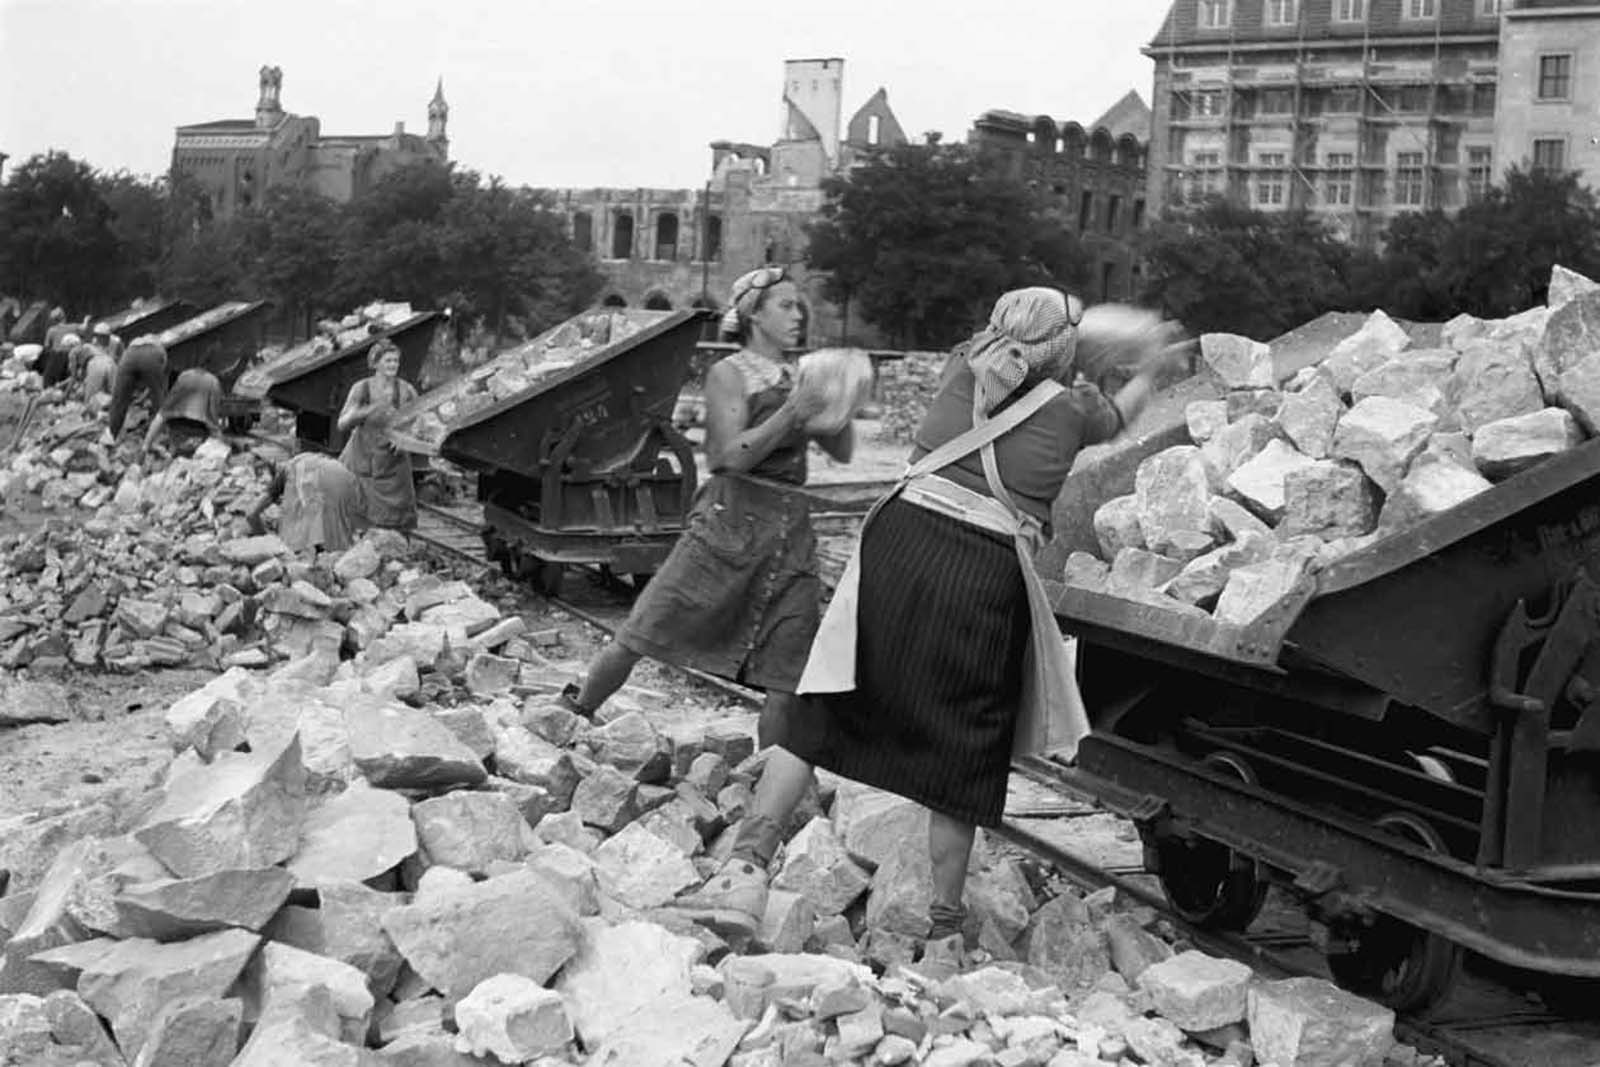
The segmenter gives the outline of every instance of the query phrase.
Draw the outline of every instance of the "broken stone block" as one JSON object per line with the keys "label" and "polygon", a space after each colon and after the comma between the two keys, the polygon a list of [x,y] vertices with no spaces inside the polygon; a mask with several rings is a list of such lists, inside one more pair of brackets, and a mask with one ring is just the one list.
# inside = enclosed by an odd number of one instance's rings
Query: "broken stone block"
{"label": "broken stone block", "polygon": [[1137,978],[1138,988],[1147,994],[1157,1012],[1186,1031],[1209,1030],[1244,1020],[1246,1013],[1246,992],[1254,975],[1249,966],[1234,960],[1216,958],[1194,950],[1190,950],[1149,966]]}
{"label": "broken stone block", "polygon": [[325,991],[337,1016],[338,1037],[349,1042],[364,1041],[375,1001],[363,973],[348,964],[281,943],[266,942],[247,967],[242,983],[247,1016],[263,1020],[303,1014],[303,1001],[321,994],[312,991]]}
{"label": "broken stone block", "polygon": [[1321,461],[1315,465],[1292,470],[1285,478],[1285,514],[1277,530],[1281,537],[1312,535],[1328,540],[1344,537],[1359,537],[1371,531],[1377,520],[1378,499],[1373,485],[1360,469],[1351,464]]}
{"label": "broken stone block", "polygon": [[232,927],[258,932],[276,913],[287,898],[295,878],[280,867],[228,870],[189,879],[170,879],[127,885],[113,901],[119,915],[118,934],[161,941],[173,941]]}
{"label": "broken stone block", "polygon": [[928,830],[927,810],[901,797],[852,782],[842,782],[838,788],[832,813],[835,830],[848,855],[870,872],[875,870],[879,864],[895,853],[903,841],[925,841]]}
{"label": "broken stone block", "polygon": [[390,626],[387,617],[377,611],[375,621],[376,631],[372,633],[363,653],[368,664],[379,664],[400,656],[409,656],[421,667],[430,667],[437,661],[444,650],[448,637],[446,630],[442,627],[425,623],[411,622]]}
{"label": "broken stone block", "polygon": [[1248,1020],[1252,1045],[1258,1062],[1279,1064],[1283,1067],[1379,1067],[1395,1044],[1393,1012],[1317,978],[1297,978],[1256,983],[1248,992]]}
{"label": "broken stone block", "polygon": [[1107,590],[1115,595],[1140,590],[1153,590],[1159,588],[1176,576],[1185,565],[1181,562],[1140,549],[1127,548],[1119,552],[1110,569],[1106,584]]}
{"label": "broken stone block", "polygon": [[385,913],[381,923],[409,964],[434,988],[450,996],[462,996],[486,978],[502,973],[521,974],[543,984],[577,951],[583,934],[579,919],[544,879],[530,871],[518,871],[469,885],[448,887]]}
{"label": "broken stone block", "polygon": [[382,561],[377,551],[369,541],[359,541],[341,554],[333,566],[334,575],[343,583],[347,584],[359,579],[370,579],[382,567]]}
{"label": "broken stone block", "polygon": [[148,1037],[131,1067],[162,1067],[167,1064],[181,1064],[194,1067],[229,1067],[238,1051],[243,1004],[238,998],[181,1000],[162,1005],[152,1023]]}
{"label": "broken stone block", "polygon": [[585,825],[577,812],[569,811],[547,815],[534,826],[534,836],[544,844],[560,843],[587,855],[591,855],[604,838],[601,832]]}
{"label": "broken stone block", "polygon": [[470,636],[499,622],[500,612],[495,606],[475,596],[433,607],[423,612],[419,620],[423,624],[443,628],[453,647],[470,647]]}
{"label": "broken stone block", "polygon": [[450,867],[482,876],[495,861],[519,862],[529,851],[524,837],[531,838],[531,830],[510,798],[501,793],[456,791],[445,795],[420,801],[410,808],[419,847],[432,864]]}
{"label": "broken stone block", "polygon": [[1579,273],[1557,264],[1552,267],[1548,286],[1546,306],[1553,313],[1576,297],[1600,290],[1600,284]]}
{"label": "broken stone block", "polygon": [[570,804],[582,777],[573,760],[572,755],[515,723],[494,719],[489,722],[489,728],[494,740],[494,765],[499,774],[518,782],[538,786],[548,792],[559,808],[565,808]]}
{"label": "broken stone block", "polygon": [[1272,529],[1243,506],[1224,497],[1213,497],[1210,503],[1210,511],[1213,527],[1221,531],[1226,540],[1241,541],[1248,535],[1271,535]]}
{"label": "broken stone block", "polygon": [[1090,987],[1111,967],[1105,932],[1091,923],[1088,911],[1082,901],[1067,893],[1042,904],[1031,916],[1023,940],[1026,962],[1046,973],[1063,991]]}
{"label": "broken stone block", "polygon": [[491,651],[504,648],[503,654],[520,661],[528,657],[511,655],[512,650],[507,646],[526,631],[526,622],[519,616],[514,615],[503,619],[486,630],[470,638],[469,644],[471,648],[483,651]]}
{"label": "broken stone block", "polygon": [[360,680],[364,691],[386,701],[392,701],[415,696],[420,692],[420,681],[417,663],[410,656],[401,656],[371,668],[363,673]]}
{"label": "broken stone block", "polygon": [[558,748],[571,744],[585,720],[560,703],[551,699],[536,696],[528,698],[523,707],[520,719],[521,725],[540,739]]}
{"label": "broken stone block", "polygon": [[476,1056],[492,1055],[506,1063],[525,1063],[538,1057],[562,1053],[573,1036],[573,1030],[560,994],[522,976],[506,974],[483,981],[456,1005],[454,1014],[463,1047]]}
{"label": "broken stone block", "polygon": [[137,938],[116,943],[97,958],[86,962],[78,981],[78,992],[95,1011],[109,1021],[122,1054],[136,1060],[163,1006],[186,999],[220,999],[239,977],[260,941],[257,935],[232,928],[167,945]]}
{"label": "broken stone block", "polygon": [[571,808],[585,825],[592,826],[607,834],[617,834],[637,816],[638,783],[629,776],[608,765],[602,765],[578,784],[572,795]]}
{"label": "broken stone block", "polygon": [[1567,371],[1600,350],[1600,290],[1590,290],[1574,296],[1557,308],[1551,308],[1543,331],[1531,346],[1533,367],[1546,397],[1552,399],[1559,394],[1563,377]]}
{"label": "broken stone block", "polygon": [[1275,375],[1269,345],[1239,335],[1215,333],[1202,335],[1200,339],[1201,357],[1229,389],[1252,389],[1271,388],[1275,383]]}
{"label": "broken stone block", "polygon": [[326,800],[306,817],[301,846],[286,866],[301,887],[343,882],[362,882],[385,873],[416,852],[417,840],[408,802],[398,794],[356,783],[344,792]]}
{"label": "broken stone block", "polygon": [[1226,400],[1192,402],[1185,407],[1185,421],[1192,442],[1196,445],[1203,445],[1227,424],[1228,418]]}
{"label": "broken stone block", "polygon": [[1172,958],[1174,954],[1170,945],[1141,926],[1129,914],[1121,913],[1111,917],[1104,925],[1111,961],[1117,972],[1131,984],[1138,982],[1139,978],[1149,967]]}
{"label": "broken stone block", "polygon": [[[99,1017],[74,991],[57,990],[44,998],[43,1005],[57,1053],[62,1060],[80,1064],[92,1064],[98,1067],[125,1067],[126,1061],[112,1040]],[[8,1058],[0,1051],[0,1062],[18,1062]],[[4,1047],[5,1038],[0,1038],[0,1050]]]}
{"label": "broken stone block", "polygon": [[477,697],[490,697],[508,693],[517,682],[521,667],[520,661],[486,652],[478,652],[468,660],[464,677],[467,689]]}
{"label": "broken stone block", "polygon": [[531,871],[545,878],[550,885],[559,892],[572,911],[582,917],[593,916],[600,912],[599,888],[594,861],[585,852],[558,842],[551,842],[540,848],[528,858],[525,865]]}
{"label": "broken stone block", "polygon": [[704,948],[694,939],[674,934],[656,923],[632,921],[611,925],[597,920],[584,923],[585,934],[581,948],[556,979],[555,988],[565,1000],[578,1037],[588,1049],[596,1047],[610,1038],[630,1015],[657,1002],[678,1000],[690,993],[692,969],[704,955]]}
{"label": "broken stone block", "polygon": [[1500,480],[1521,472],[1555,455],[1573,448],[1582,443],[1583,437],[1573,416],[1562,408],[1546,408],[1532,413],[1503,419],[1480,426],[1472,440],[1473,459],[1479,471],[1490,480]]}
{"label": "broken stone block", "polygon": [[671,769],[671,746],[640,712],[629,712],[590,732],[589,741],[597,760],[609,764],[643,784],[657,784],[667,782]]}
{"label": "broken stone block", "polygon": [[1431,411],[1439,417],[1441,426],[1450,427],[1455,423],[1454,409],[1459,399],[1460,379],[1454,374],[1458,355],[1451,349],[1411,351],[1361,376],[1352,386],[1352,400],[1358,403],[1369,396],[1385,396]]}
{"label": "broken stone block", "polygon": [[245,740],[244,710],[260,693],[260,683],[252,673],[240,668],[233,668],[173,703],[165,714],[165,722],[176,750],[192,747],[207,762],[218,754],[239,747]]}
{"label": "broken stone block", "polygon": [[881,930],[914,938],[925,938],[930,926],[928,911],[931,900],[931,870],[926,848],[920,838],[900,839],[874,872],[868,897],[866,923],[869,929]]}
{"label": "broken stone block", "polygon": [[[1182,1047],[1185,1039],[1185,1033],[1172,1021],[1159,1017],[1152,1018],[1134,1017],[1123,1023],[1122,1036],[1126,1048],[1138,1062],[1150,1064],[1179,1064],[1187,1061]],[[1105,1055],[1108,1049],[1102,1043],[1101,1056]]]}
{"label": "broken stone block", "polygon": [[221,754],[212,764],[196,766],[176,775],[168,784],[162,801],[135,832],[135,837],[172,872],[188,879],[225,870],[272,866],[297,852],[305,809],[305,771],[297,737],[280,750]]}
{"label": "broken stone block", "polygon": [[1111,499],[1096,509],[1092,520],[1097,541],[1105,560],[1114,559],[1118,552],[1127,547],[1142,548],[1146,547],[1139,521],[1137,498],[1134,494]]}
{"label": "broken stone block", "polygon": [[317,886],[318,908],[285,907],[265,932],[269,939],[347,964],[362,972],[375,996],[383,996],[394,988],[403,966],[402,957],[381,926],[381,917],[392,908],[408,901],[403,894],[381,893],[358,883],[333,883]]}
{"label": "broken stone block", "polygon": [[1341,420],[1336,432],[1332,456],[1356,462],[1371,480],[1387,493],[1400,483],[1411,463],[1424,447],[1429,436],[1438,425],[1438,417],[1425,409],[1386,397],[1374,396],[1358,402]]}
{"label": "broken stone block", "polygon": [[840,915],[865,892],[870,882],[867,872],[849,856],[829,820],[818,816],[809,822],[785,846],[783,861],[772,883],[772,888],[801,894],[811,901],[818,916]]}
{"label": "broken stone block", "polygon": [[724,1004],[704,997],[685,995],[677,998],[659,1000],[626,1015],[617,1030],[595,1050],[589,1062],[600,1064],[626,1064],[635,1067],[677,1067],[686,1063],[697,1067],[712,1067],[727,1062],[747,1029],[747,1024],[734,1016]]}
{"label": "broken stone block", "polygon": [[1303,594],[1307,580],[1307,560],[1303,558],[1276,558],[1240,567],[1232,571],[1212,615],[1217,621],[1242,627],[1251,625],[1285,601]]}
{"label": "broken stone block", "polygon": [[1409,334],[1379,309],[1373,312],[1358,331],[1336,344],[1322,365],[1340,395],[1349,395],[1356,380],[1363,374],[1382,365],[1410,346]]}
{"label": "broken stone block", "polygon": [[729,771],[726,761],[716,753],[702,752],[694,757],[683,777],[684,781],[696,789],[704,796],[713,796],[727,784]]}
{"label": "broken stone block", "polygon": [[1600,354],[1595,354],[1569,365],[1561,374],[1556,402],[1574,416],[1586,434],[1593,435],[1600,433]]}
{"label": "broken stone block", "polygon": [[[1471,434],[1488,422],[1541,410],[1545,405],[1544,394],[1526,350],[1520,344],[1477,341],[1468,345],[1457,364],[1456,374],[1460,384],[1459,416],[1462,429]],[[1553,383],[1552,394],[1559,395],[1558,381]]]}
{"label": "broken stone block", "polygon": [[475,785],[486,781],[487,773],[475,754],[429,713],[401,705],[372,704],[353,706],[345,711],[352,756],[357,767],[372,785],[390,788],[438,788],[459,785]]}
{"label": "broken stone block", "polygon": [[862,1009],[836,1018],[837,1038],[833,1045],[833,1056],[848,1061],[871,1053],[884,1036],[881,1005],[873,1003]]}
{"label": "broken stone block", "polygon": [[269,534],[259,536],[233,539],[221,542],[217,547],[218,554],[225,563],[237,566],[254,567],[271,559],[292,555],[291,549],[276,535]]}
{"label": "broken stone block", "polygon": [[756,942],[764,951],[779,953],[800,953],[815,929],[816,913],[810,901],[800,894],[781,890],[771,890],[768,895],[766,910],[756,937]]}
{"label": "broken stone block", "polygon": [[1150,457],[1140,464],[1135,475],[1135,497],[1139,524],[1145,546],[1160,554],[1176,533],[1209,533],[1209,503],[1211,496],[1206,463],[1200,450],[1192,446],[1174,446]]}
{"label": "broken stone block", "polygon": [[1398,529],[1445,512],[1494,486],[1475,470],[1448,459],[1425,453],[1414,462],[1406,477],[1387,498],[1379,518],[1380,529]]}
{"label": "broken stone block", "polygon": [[1260,453],[1237,469],[1227,480],[1227,489],[1255,513],[1272,522],[1280,520],[1286,506],[1284,482],[1290,472],[1319,462],[1303,454],[1281,439],[1274,439],[1265,446]]}
{"label": "broken stone block", "polygon": [[600,845],[593,855],[596,874],[601,892],[630,907],[642,910],[665,905],[681,892],[699,884],[701,879],[694,866],[685,855],[671,844],[636,823],[630,823]]}
{"label": "broken stone block", "polygon": [[1061,579],[1064,584],[1081,588],[1095,590],[1104,588],[1109,575],[1109,567],[1106,562],[1087,552],[1075,551],[1070,553],[1064,565]]}
{"label": "broken stone block", "polygon": [[1160,588],[1164,594],[1184,603],[1205,606],[1213,604],[1222,591],[1232,570],[1240,566],[1270,558],[1276,543],[1269,534],[1247,533],[1241,539],[1222,546],[1185,564],[1180,571]]}
{"label": "broken stone block", "polygon": [[1201,449],[1211,487],[1220,490],[1234,471],[1261,452],[1268,442],[1280,435],[1274,422],[1259,414],[1248,414],[1229,424],[1212,437]]}
{"label": "broken stone block", "polygon": [[364,1067],[364,1050],[330,1036],[304,1017],[292,1016],[277,1018],[259,1025],[230,1067],[277,1067],[288,1062],[302,1067]]}
{"label": "broken stone block", "polygon": [[1011,1016],[1023,1014],[1030,1004],[1032,991],[1025,979],[1013,972],[997,966],[989,966],[950,978],[941,984],[940,995],[946,999],[966,1003],[975,1013],[995,1016]]}
{"label": "broken stone block", "polygon": [[1231,389],[1225,397],[1229,422],[1236,421],[1252,415],[1257,415],[1270,419],[1275,417],[1281,405],[1283,395],[1277,389]]}

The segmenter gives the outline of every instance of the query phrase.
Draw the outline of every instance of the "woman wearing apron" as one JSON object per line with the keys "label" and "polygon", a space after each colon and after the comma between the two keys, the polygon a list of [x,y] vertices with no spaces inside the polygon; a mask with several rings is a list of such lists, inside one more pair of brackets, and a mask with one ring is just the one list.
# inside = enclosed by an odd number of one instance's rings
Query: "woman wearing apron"
{"label": "woman wearing apron", "polygon": [[414,529],[417,519],[417,504],[410,455],[388,441],[386,431],[395,411],[418,397],[416,388],[399,377],[400,352],[391,342],[377,342],[368,354],[369,365],[375,373],[352,386],[338,420],[338,429],[351,435],[339,459],[361,481],[368,525],[401,530]]}
{"label": "woman wearing apron", "polygon": [[988,325],[953,353],[917,434],[906,475],[867,517],[859,549],[830,605],[798,690],[807,697],[780,746],[769,753],[751,816],[741,822],[731,859],[687,904],[696,917],[733,935],[755,930],[765,909],[767,868],[780,841],[780,826],[811,783],[814,765],[915,801],[930,810],[929,844],[934,885],[928,939],[957,935],[964,925],[963,888],[976,826],[999,824],[1013,749],[1072,748],[1089,728],[1071,680],[1070,663],[1032,563],[1052,506],[1079,450],[1112,437],[1144,406],[1164,353],[1156,353],[1112,401],[1092,385],[1062,386],[1072,378],[1080,304],[1055,289],[1033,288],[1007,293],[997,302]]}
{"label": "woman wearing apron", "polygon": [[[687,666],[767,691],[760,724],[764,744],[782,728],[819,621],[820,581],[807,500],[794,489],[806,481],[807,422],[825,403],[815,392],[794,390],[794,365],[784,353],[800,342],[805,312],[799,292],[782,267],[754,270],[735,281],[722,329],[739,335],[744,348],[714,364],[707,373],[705,452],[712,475],[697,494],[684,534],[637,600],[615,639],[592,659],[581,687],[569,687],[563,699],[576,712],[589,718],[627,679],[641,656]],[[853,429],[849,425],[834,435],[814,438],[832,457],[847,462],[853,450]]]}

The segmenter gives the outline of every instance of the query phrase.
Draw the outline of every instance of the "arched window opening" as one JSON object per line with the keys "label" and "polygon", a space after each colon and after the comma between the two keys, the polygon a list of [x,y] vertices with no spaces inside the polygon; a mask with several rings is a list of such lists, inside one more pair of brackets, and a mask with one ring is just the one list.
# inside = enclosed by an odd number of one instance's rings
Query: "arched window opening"
{"label": "arched window opening", "polygon": [[612,244],[612,258],[619,259],[631,258],[633,249],[634,237],[634,220],[629,212],[618,212],[615,219]]}
{"label": "arched window opening", "polygon": [[614,293],[609,295],[602,301],[602,305],[606,307],[619,308],[625,308],[627,305],[626,300],[619,294]]}
{"label": "arched window opening", "polygon": [[678,214],[670,212],[664,212],[657,216],[656,227],[656,235],[655,260],[673,260],[677,258],[679,223]]}
{"label": "arched window opening", "polygon": [[868,117],[867,128],[867,144],[876,146],[880,144],[881,140],[881,116],[875,114]]}
{"label": "arched window opening", "polygon": [[583,252],[591,252],[594,246],[593,227],[593,217],[588,211],[581,211],[574,214],[573,225],[573,238],[576,248]]}
{"label": "arched window opening", "polygon": [[653,292],[647,296],[644,306],[647,310],[660,311],[669,311],[673,309],[670,299],[665,295],[659,292]]}

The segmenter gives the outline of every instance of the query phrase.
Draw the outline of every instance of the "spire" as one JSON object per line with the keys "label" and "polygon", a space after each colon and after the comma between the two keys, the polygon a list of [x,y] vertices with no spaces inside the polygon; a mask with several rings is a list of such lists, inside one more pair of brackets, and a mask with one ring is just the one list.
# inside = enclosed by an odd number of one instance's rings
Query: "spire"
{"label": "spire", "polygon": [[435,93],[429,104],[429,113],[431,117],[436,111],[446,116],[448,115],[448,105],[443,94],[442,75],[437,80]]}
{"label": "spire", "polygon": [[446,128],[449,111],[448,105],[444,97],[442,85],[442,75],[437,82],[435,93],[428,106],[428,127],[427,140],[446,150],[448,143]]}

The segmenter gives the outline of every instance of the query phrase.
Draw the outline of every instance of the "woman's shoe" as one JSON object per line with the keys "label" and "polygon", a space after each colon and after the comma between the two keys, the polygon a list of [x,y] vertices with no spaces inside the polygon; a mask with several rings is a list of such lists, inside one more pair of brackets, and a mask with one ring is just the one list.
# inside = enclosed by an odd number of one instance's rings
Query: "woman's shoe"
{"label": "woman's shoe", "polygon": [[729,860],[696,891],[674,901],[673,908],[728,939],[751,939],[759,931],[766,908],[768,896],[768,873],[748,860],[735,858]]}

